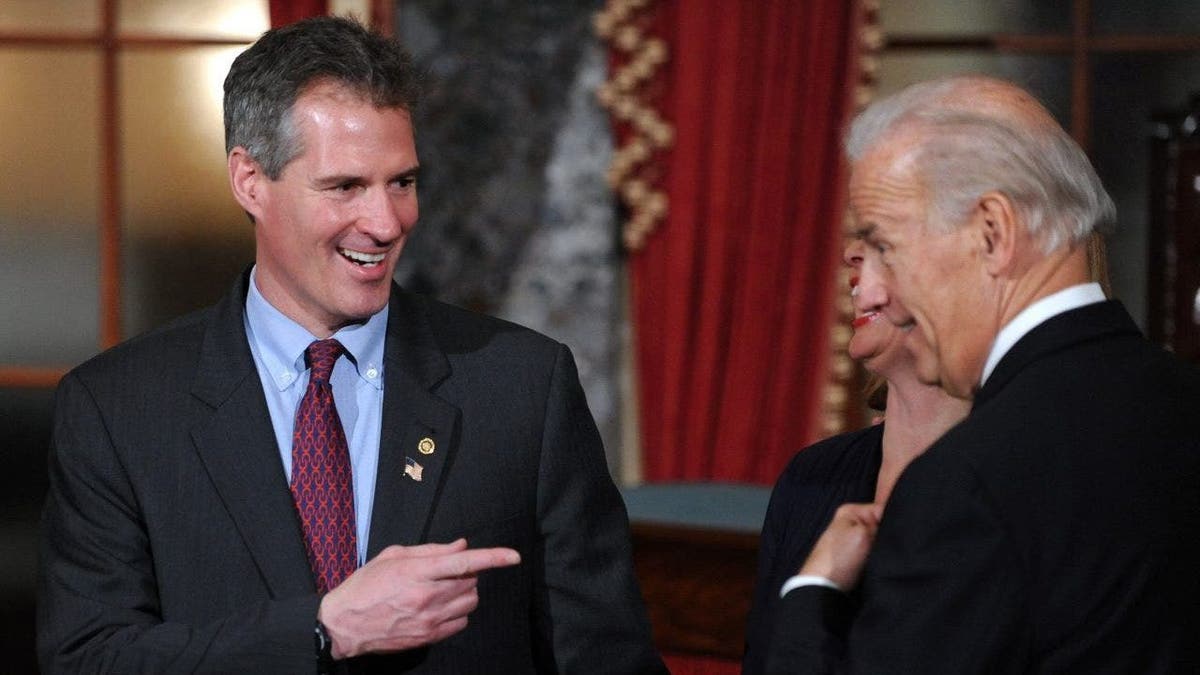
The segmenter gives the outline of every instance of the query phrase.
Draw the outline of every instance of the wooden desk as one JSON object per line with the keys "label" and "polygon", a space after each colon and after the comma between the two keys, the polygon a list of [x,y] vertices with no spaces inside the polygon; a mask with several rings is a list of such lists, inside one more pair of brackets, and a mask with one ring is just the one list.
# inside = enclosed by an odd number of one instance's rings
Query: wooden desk
{"label": "wooden desk", "polygon": [[647,606],[656,644],[661,651],[738,659],[742,658],[745,624],[752,596],[756,567],[759,532],[769,496],[768,487],[721,484],[671,484],[642,486],[623,490],[630,513],[635,566]]}

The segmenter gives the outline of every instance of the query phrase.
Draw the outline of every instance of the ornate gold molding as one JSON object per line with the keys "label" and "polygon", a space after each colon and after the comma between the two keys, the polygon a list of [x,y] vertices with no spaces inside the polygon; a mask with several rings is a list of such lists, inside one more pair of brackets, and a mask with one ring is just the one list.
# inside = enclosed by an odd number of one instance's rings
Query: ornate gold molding
{"label": "ornate gold molding", "polygon": [[[858,422],[861,396],[852,395],[852,388],[859,385],[859,369],[847,353],[848,345],[852,332],[850,325],[854,317],[854,310],[848,293],[851,270],[843,265],[837,265],[835,284],[836,309],[830,336],[830,354],[826,385],[822,396],[820,420],[822,438],[845,431],[851,420]],[[878,22],[879,0],[859,0],[856,7],[858,32],[854,42],[858,49],[856,56],[857,79],[853,84],[853,101],[856,114],[866,107],[874,96],[878,63],[878,53],[884,41]],[[843,231],[849,231],[849,222]],[[848,213],[843,217],[849,219]]]}
{"label": "ornate gold molding", "polygon": [[608,182],[628,210],[628,217],[622,228],[622,240],[627,249],[638,251],[668,212],[668,195],[657,186],[658,172],[652,160],[658,153],[670,147],[674,139],[674,127],[662,118],[652,101],[655,77],[668,58],[667,43],[660,38],[647,35],[646,26],[649,22],[653,0],[608,0],[604,8],[594,16],[594,28],[597,34],[623,56],[597,91],[597,98],[623,131],[624,140],[617,147],[607,175]]}

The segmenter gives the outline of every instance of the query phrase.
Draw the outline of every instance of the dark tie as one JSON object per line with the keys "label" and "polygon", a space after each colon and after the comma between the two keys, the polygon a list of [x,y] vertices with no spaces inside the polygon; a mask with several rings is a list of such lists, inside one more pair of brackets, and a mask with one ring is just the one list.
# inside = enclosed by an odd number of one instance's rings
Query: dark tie
{"label": "dark tie", "polygon": [[336,409],[329,380],[334,364],[345,348],[336,340],[329,339],[311,343],[305,353],[311,370],[309,383],[298,409],[293,434],[291,490],[301,519],[309,559],[319,592],[324,593],[335,587],[355,570],[357,561],[356,533],[351,465],[346,437]]}

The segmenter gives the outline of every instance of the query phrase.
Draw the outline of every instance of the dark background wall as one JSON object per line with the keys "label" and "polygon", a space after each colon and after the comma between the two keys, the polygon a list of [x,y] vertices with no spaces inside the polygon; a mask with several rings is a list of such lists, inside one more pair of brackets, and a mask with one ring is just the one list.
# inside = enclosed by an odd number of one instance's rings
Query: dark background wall
{"label": "dark background wall", "polygon": [[39,511],[46,488],[45,450],[49,442],[52,395],[50,391],[31,389],[0,389],[0,457],[4,458],[0,470],[0,601],[0,652],[5,655],[0,671],[15,673],[32,673],[37,671],[33,650],[34,638],[33,612]]}

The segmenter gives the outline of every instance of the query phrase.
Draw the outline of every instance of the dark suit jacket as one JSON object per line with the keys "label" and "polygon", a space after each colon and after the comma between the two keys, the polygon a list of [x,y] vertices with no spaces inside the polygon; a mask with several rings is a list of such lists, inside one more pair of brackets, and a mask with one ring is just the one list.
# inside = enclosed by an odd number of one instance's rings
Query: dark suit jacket
{"label": "dark suit jacket", "polygon": [[[243,323],[245,277],[217,306],[109,350],[68,374],[59,387],[50,465],[51,485],[44,514],[38,633],[40,659],[45,672],[174,672],[315,673],[313,626],[319,601]],[[464,631],[432,647],[354,663],[358,672],[655,672],[663,668],[651,645],[642,601],[632,572],[627,516],[608,469],[568,348],[526,329],[395,290],[392,295],[385,351],[384,409],[369,558],[388,545],[448,541],[465,536],[472,547],[509,546],[521,552],[520,566],[483,573],[479,580],[479,605]],[[424,465],[420,483],[404,475],[406,456]],[[418,442],[426,436],[436,441],[434,454],[418,453]]]}
{"label": "dark suit jacket", "polygon": [[1200,438],[1194,418],[1200,411],[1200,374],[1146,341],[1118,303],[1110,301],[1076,309],[1052,318],[1026,335],[1006,354],[978,394],[971,414],[910,465],[899,481],[888,504],[862,581],[863,607],[852,617],[843,594],[811,586],[791,592],[782,603],[771,661],[774,672],[935,673],[1200,673]]}

